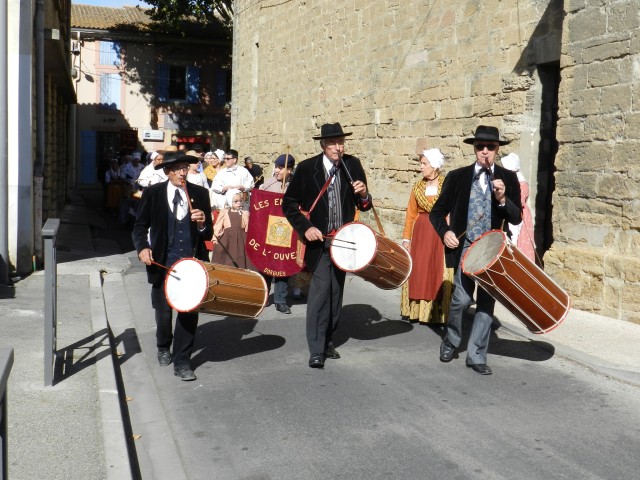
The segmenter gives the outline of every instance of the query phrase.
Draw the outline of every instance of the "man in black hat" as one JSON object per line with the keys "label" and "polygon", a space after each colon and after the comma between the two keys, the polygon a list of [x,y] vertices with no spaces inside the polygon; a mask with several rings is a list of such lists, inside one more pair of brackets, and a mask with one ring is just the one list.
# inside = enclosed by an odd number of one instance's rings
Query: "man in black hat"
{"label": "man in black hat", "polygon": [[[186,181],[189,164],[198,163],[199,159],[179,152],[165,152],[163,162],[155,167],[163,169],[169,180],[148,187],[143,192],[132,234],[133,242],[141,262],[146,265],[148,281],[151,285],[151,299],[156,321],[157,357],[160,366],[166,366],[174,362],[174,374],[184,381],[195,380],[196,376],[191,368],[190,363],[198,320],[198,312],[181,312],[176,316],[175,333],[172,329],[172,311],[166,299],[163,287],[167,269],[161,266],[169,267],[181,258],[194,257],[208,262],[208,253],[204,242],[212,238],[212,221],[208,189]],[[173,342],[173,357],[169,351]]]}
{"label": "man in black hat", "polygon": [[[521,207],[519,182],[515,173],[494,164],[500,146],[510,143],[501,139],[497,127],[479,125],[473,137],[465,139],[464,143],[473,145],[476,163],[449,172],[444,181],[441,193],[430,214],[430,220],[445,246],[446,267],[455,268],[453,296],[448,319],[447,332],[440,348],[440,361],[451,362],[456,349],[460,346],[462,335],[462,317],[465,310],[473,303],[474,281],[461,272],[460,262],[470,245],[488,230],[502,229],[509,234],[508,225],[521,223]],[[487,354],[495,301],[484,289],[478,286],[476,309],[467,348],[466,365],[481,375],[489,375],[493,372],[487,364]]]}
{"label": "man in black hat", "polygon": [[[368,193],[365,174],[359,159],[353,156],[344,154],[345,138],[352,133],[345,133],[339,123],[321,125],[321,134],[312,138],[320,141],[321,153],[299,163],[283,199],[283,212],[300,237],[306,240],[307,245],[304,259],[308,270],[312,272],[312,276],[307,306],[306,323],[307,339],[310,352],[309,367],[323,369],[326,358],[336,359],[341,357],[332,344],[332,335],[338,325],[341,311],[345,272],[333,266],[329,252],[330,238],[343,225],[353,221],[357,207],[364,211],[372,208],[371,198]],[[310,213],[306,215],[299,210]]]}

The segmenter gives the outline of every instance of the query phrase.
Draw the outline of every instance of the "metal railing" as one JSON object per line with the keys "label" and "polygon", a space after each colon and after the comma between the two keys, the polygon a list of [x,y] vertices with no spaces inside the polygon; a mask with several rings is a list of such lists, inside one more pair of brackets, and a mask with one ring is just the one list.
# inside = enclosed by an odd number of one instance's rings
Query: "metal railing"
{"label": "metal railing", "polygon": [[57,254],[56,246],[57,234],[60,223],[59,219],[52,218],[47,220],[42,230],[42,236],[44,241],[45,281],[44,287],[45,291],[44,342],[44,386],[52,386],[54,374],[55,361],[57,350]]}
{"label": "metal railing", "polygon": [[14,355],[12,348],[0,348],[0,441],[1,445],[0,458],[0,480],[8,480],[8,444],[7,401],[7,388],[8,378],[13,365]]}

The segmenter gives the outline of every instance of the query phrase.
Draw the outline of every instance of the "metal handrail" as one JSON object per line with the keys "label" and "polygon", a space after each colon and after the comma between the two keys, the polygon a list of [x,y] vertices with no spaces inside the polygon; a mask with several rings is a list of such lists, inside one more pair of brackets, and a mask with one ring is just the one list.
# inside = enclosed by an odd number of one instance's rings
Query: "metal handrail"
{"label": "metal handrail", "polygon": [[0,456],[0,480],[8,480],[8,445],[7,400],[7,388],[8,378],[14,362],[14,357],[13,348],[0,348],[0,443],[1,447]]}
{"label": "metal handrail", "polygon": [[44,240],[45,280],[44,290],[45,288],[44,344],[44,386],[52,386],[54,374],[54,363],[57,350],[57,260],[56,256],[57,252],[56,248],[57,234],[60,223],[59,219],[52,218],[47,220],[42,230],[42,236]]}

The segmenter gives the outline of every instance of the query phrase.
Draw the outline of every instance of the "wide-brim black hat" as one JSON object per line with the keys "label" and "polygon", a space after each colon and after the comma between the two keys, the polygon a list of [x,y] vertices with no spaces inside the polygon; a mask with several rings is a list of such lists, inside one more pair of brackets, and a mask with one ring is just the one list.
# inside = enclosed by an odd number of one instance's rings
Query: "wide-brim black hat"
{"label": "wide-brim black hat", "polygon": [[192,164],[200,162],[200,158],[190,155],[186,155],[181,152],[166,152],[163,156],[163,161],[159,164],[154,167],[156,170],[168,167],[180,163],[185,163]]}
{"label": "wide-brim black hat", "polygon": [[506,145],[511,142],[508,140],[501,139],[498,128],[490,126],[479,125],[476,129],[474,136],[464,139],[463,142],[468,144],[472,144],[477,141],[489,141],[498,143],[500,145]]}
{"label": "wide-brim black hat", "polygon": [[328,138],[345,137],[353,134],[350,132],[344,132],[340,123],[335,123],[331,124],[323,124],[321,127],[321,132],[319,136],[311,137],[315,140],[319,140]]}

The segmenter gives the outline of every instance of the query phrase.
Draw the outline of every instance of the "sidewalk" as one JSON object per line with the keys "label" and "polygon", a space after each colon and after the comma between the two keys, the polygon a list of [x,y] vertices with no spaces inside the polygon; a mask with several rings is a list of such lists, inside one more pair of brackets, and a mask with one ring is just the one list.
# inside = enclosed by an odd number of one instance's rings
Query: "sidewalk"
{"label": "sidewalk", "polygon": [[[41,478],[54,479],[119,479],[134,478],[160,460],[152,450],[138,450],[138,457],[131,464],[129,453],[137,448],[123,417],[118,393],[119,371],[114,368],[114,353],[125,357],[140,345],[128,343],[129,327],[141,321],[135,315],[139,306],[119,308],[118,299],[126,298],[125,287],[136,275],[127,280],[124,274],[139,269],[128,239],[129,233],[97,208],[96,191],[78,191],[72,203],[63,211],[58,238],[58,355],[54,387],[43,387],[43,358],[44,272],[36,272],[0,293],[0,347],[12,347],[15,351],[15,360],[8,387],[9,461],[9,477],[13,480]],[[532,335],[503,307],[496,305],[496,317],[501,325],[497,335],[515,335],[536,342],[540,347],[584,365],[605,375],[640,386],[639,346],[640,342],[640,325],[573,310],[559,327],[546,335]],[[355,276],[349,287],[371,298],[370,286]],[[373,302],[399,302],[399,293],[383,291]],[[148,342],[153,329],[146,328],[133,334]],[[144,405],[140,397],[150,393],[137,386],[137,407]],[[142,357],[129,362],[130,368],[143,369]],[[109,343],[109,331],[118,347],[114,351]],[[140,378],[145,378],[142,370],[132,370]],[[167,466],[175,469],[175,478],[180,478],[178,466]],[[127,376],[125,372],[123,378],[128,390]]]}

